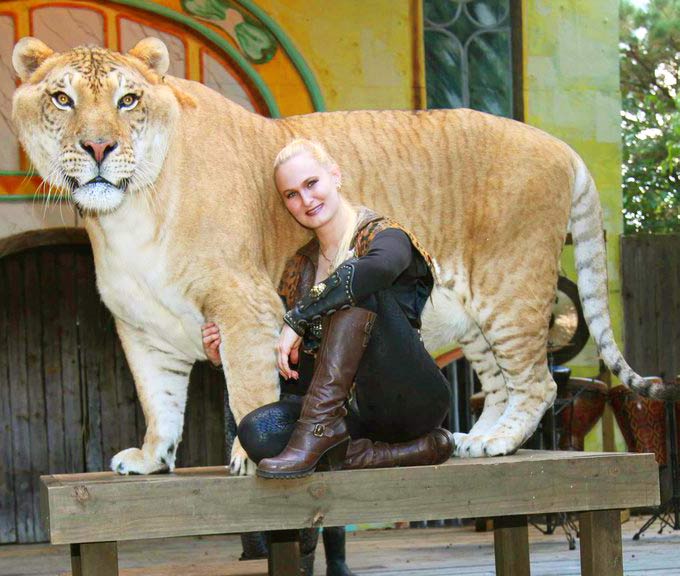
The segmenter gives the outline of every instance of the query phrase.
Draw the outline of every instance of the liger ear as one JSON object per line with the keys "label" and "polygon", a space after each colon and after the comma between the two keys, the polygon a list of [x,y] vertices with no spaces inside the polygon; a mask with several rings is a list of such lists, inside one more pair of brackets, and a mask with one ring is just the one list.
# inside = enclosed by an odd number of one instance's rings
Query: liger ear
{"label": "liger ear", "polygon": [[24,37],[18,41],[14,48],[12,59],[13,66],[22,82],[28,81],[33,74],[48,57],[54,54],[53,50],[49,48],[46,44],[34,37]]}
{"label": "liger ear", "polygon": [[150,68],[158,74],[162,76],[167,72],[169,65],[169,55],[168,50],[163,41],[155,37],[147,37],[136,44],[128,53],[128,54],[137,58],[142,61]]}

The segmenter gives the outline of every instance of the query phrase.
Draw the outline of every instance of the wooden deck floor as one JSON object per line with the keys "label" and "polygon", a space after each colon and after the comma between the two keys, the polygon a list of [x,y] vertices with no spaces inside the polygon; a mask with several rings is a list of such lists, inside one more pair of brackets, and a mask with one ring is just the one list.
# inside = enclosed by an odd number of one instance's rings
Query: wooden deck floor
{"label": "wooden deck floor", "polygon": [[[351,566],[359,576],[485,576],[494,574],[493,533],[475,533],[471,527],[457,528],[365,531],[348,535],[348,554]],[[121,576],[235,576],[266,575],[266,561],[239,562],[240,540],[235,536],[211,536],[125,543],[119,545]],[[638,543],[630,538],[645,519],[636,516],[623,526],[625,574],[652,576],[680,576],[680,532],[658,535],[655,530],[648,531]],[[0,547],[0,576],[70,576],[68,547],[42,545],[10,545]],[[578,549],[569,552],[565,539],[559,529],[553,536],[544,536],[531,527],[531,576],[568,576],[580,574]],[[322,576],[325,572],[323,554],[319,553],[315,573]]]}

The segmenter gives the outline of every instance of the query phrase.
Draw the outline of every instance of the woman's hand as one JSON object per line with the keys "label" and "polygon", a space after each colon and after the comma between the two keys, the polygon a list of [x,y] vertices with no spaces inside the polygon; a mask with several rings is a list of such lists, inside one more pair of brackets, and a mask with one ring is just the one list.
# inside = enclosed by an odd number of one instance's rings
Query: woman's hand
{"label": "woman's hand", "polygon": [[208,359],[214,366],[219,367],[221,366],[221,359],[219,349],[221,343],[221,339],[219,329],[215,323],[210,322],[205,324],[201,327],[203,348]]}
{"label": "woman's hand", "polygon": [[280,374],[286,379],[292,378],[296,379],[300,378],[298,372],[291,369],[289,363],[297,364],[299,360],[299,350],[302,339],[290,326],[284,324],[280,334],[279,342],[277,346],[277,363]]}

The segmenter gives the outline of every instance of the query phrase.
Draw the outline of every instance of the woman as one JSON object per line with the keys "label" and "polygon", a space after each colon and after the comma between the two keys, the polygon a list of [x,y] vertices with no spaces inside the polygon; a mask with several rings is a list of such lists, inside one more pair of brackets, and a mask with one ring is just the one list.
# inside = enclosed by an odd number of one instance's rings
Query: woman
{"label": "woman", "polygon": [[[266,478],[296,478],[311,475],[320,463],[332,468],[364,468],[441,463],[450,457],[453,447],[451,433],[439,427],[449,408],[448,385],[422,344],[419,334],[421,312],[434,284],[433,264],[414,236],[395,223],[364,208],[356,210],[340,195],[341,174],[337,165],[320,144],[299,138],[285,147],[275,159],[275,184],[286,207],[299,224],[313,231],[315,237],[288,261],[278,290],[287,308],[277,350],[279,371],[283,379],[281,401],[253,410],[239,425],[238,436],[246,452],[258,464],[257,475]],[[205,325],[202,337],[208,358],[219,364],[219,333],[214,325]]]}

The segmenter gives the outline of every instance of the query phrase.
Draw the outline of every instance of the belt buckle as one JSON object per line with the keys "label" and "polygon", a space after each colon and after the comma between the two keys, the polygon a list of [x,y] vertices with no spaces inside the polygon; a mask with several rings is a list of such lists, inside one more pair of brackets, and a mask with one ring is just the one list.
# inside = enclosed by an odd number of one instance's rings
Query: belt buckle
{"label": "belt buckle", "polygon": [[325,430],[325,426],[321,424],[317,424],[314,428],[313,433],[314,436],[318,437],[322,437],[324,434]]}

